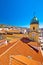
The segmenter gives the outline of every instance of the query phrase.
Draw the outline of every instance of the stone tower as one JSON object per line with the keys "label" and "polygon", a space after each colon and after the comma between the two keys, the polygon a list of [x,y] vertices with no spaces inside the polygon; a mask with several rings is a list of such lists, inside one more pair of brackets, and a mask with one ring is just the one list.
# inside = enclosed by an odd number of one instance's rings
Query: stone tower
{"label": "stone tower", "polygon": [[33,41],[38,41],[39,33],[38,34],[39,26],[39,21],[37,17],[35,15],[31,21],[30,26],[30,30],[29,35],[30,39],[35,40]]}

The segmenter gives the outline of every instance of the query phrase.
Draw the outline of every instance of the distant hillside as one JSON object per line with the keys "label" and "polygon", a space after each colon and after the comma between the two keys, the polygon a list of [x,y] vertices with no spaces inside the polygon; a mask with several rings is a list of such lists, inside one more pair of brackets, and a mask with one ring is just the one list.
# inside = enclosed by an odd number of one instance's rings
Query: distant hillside
{"label": "distant hillside", "polygon": [[7,25],[2,24],[0,24],[0,28],[3,28]]}
{"label": "distant hillside", "polygon": [[[6,28],[13,27],[17,29],[19,28],[22,29],[30,29],[25,27],[20,27],[8,25],[4,24],[0,24],[0,28]],[[43,30],[43,28],[38,28],[41,30]]]}
{"label": "distant hillside", "polygon": [[24,29],[28,29],[25,27],[20,27],[8,25],[4,24],[0,24],[0,28],[4,28],[8,27],[6,28],[12,27]]}
{"label": "distant hillside", "polygon": [[9,25],[1,24],[0,23],[0,28],[11,27]]}

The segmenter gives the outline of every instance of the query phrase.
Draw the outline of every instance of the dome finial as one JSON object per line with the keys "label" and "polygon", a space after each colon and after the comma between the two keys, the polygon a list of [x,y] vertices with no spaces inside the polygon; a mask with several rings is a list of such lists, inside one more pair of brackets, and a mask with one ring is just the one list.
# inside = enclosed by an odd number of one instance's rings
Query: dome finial
{"label": "dome finial", "polygon": [[38,19],[35,15],[34,13],[34,17],[32,19],[30,24],[39,24],[39,20]]}
{"label": "dome finial", "polygon": [[34,10],[33,15],[35,18],[36,16],[36,12]]}

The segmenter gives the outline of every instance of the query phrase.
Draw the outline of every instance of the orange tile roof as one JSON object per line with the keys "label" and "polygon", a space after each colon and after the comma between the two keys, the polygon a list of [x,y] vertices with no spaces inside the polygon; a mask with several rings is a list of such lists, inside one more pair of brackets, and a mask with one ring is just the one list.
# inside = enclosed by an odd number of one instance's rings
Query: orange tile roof
{"label": "orange tile roof", "polygon": [[0,32],[1,33],[5,33],[5,31],[3,30],[1,31]]}
{"label": "orange tile roof", "polygon": [[10,60],[11,65],[43,65],[41,63],[34,60],[21,55],[13,55],[15,56],[11,56],[11,62]]}
{"label": "orange tile roof", "polygon": [[6,46],[6,40],[4,39],[2,40],[0,40],[0,48]]}
{"label": "orange tile roof", "polygon": [[[37,52],[31,48],[31,47],[24,43],[20,40],[19,40],[15,43],[9,44],[9,45],[5,47],[0,50],[0,61],[1,65],[4,65],[2,64],[7,65],[9,64],[9,59],[10,55],[23,55],[29,57],[27,56],[33,57],[31,58],[42,63],[43,61],[42,55],[40,51]],[[4,59],[5,59],[5,60],[4,61]],[[6,63],[5,64],[5,62],[6,62]]]}
{"label": "orange tile roof", "polygon": [[28,44],[38,47],[40,46],[38,42],[29,42]]}
{"label": "orange tile roof", "polygon": [[9,30],[6,32],[16,32],[16,33],[21,31],[17,30]]}
{"label": "orange tile roof", "polygon": [[25,35],[23,34],[13,34],[13,36],[20,37],[25,37]]}
{"label": "orange tile roof", "polygon": [[11,46],[16,42],[17,42],[18,39],[16,39],[10,42],[6,45],[0,47],[0,54],[2,54],[4,52]]}
{"label": "orange tile roof", "polygon": [[6,40],[4,39],[2,40],[0,40],[0,43]]}

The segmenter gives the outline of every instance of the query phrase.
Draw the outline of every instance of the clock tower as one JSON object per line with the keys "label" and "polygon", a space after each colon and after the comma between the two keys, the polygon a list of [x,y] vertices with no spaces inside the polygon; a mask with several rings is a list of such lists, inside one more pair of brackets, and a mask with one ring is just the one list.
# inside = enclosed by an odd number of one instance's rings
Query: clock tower
{"label": "clock tower", "polygon": [[39,28],[39,21],[37,17],[35,16],[34,16],[31,21],[30,26],[30,34],[29,32],[30,39],[35,40],[33,41],[38,41],[39,33],[38,34]]}

